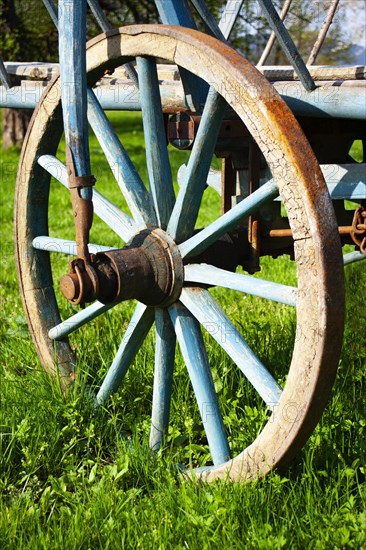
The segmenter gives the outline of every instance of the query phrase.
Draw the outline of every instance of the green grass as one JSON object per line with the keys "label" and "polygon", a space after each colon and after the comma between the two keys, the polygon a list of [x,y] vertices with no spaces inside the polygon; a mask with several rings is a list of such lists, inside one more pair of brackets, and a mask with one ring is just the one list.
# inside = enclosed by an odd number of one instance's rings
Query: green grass
{"label": "green grass", "polygon": [[[125,382],[107,409],[95,415],[86,387],[97,388],[110,363],[132,311],[132,304],[122,304],[114,311],[80,330],[71,340],[79,356],[79,379],[74,389],[64,395],[58,383],[43,372],[27,330],[16,280],[12,238],[14,185],[19,151],[11,150],[1,156],[1,278],[0,339],[1,343],[0,416],[0,547],[6,549],[109,549],[131,548],[154,549],[248,548],[258,549],[297,548],[301,549],[366,548],[366,413],[365,409],[366,353],[366,310],[365,306],[366,274],[363,265],[352,265],[346,268],[347,316],[343,350],[332,398],[314,434],[290,467],[249,485],[218,482],[209,485],[182,479],[175,464],[204,464],[210,457],[181,356],[177,356],[173,390],[172,423],[164,453],[152,454],[147,448],[154,356],[154,334],[150,335],[127,374]],[[239,298],[236,292],[223,293],[215,288],[214,294],[244,333],[248,342],[269,368],[275,370],[280,380],[284,379],[292,351],[295,318],[289,308],[261,302],[251,297]],[[209,357],[224,418],[235,453],[250,442],[262,425],[266,414],[225,354],[207,339]],[[122,118],[115,114],[111,117],[145,179],[144,153],[138,116],[131,114]],[[72,239],[74,230],[69,210],[69,195],[55,183],[51,198],[51,234]],[[264,261],[262,277],[294,283],[294,265],[285,258]],[[92,139],[91,149],[97,168],[98,188],[120,202],[120,195],[112,189],[107,167]],[[97,219],[90,241],[111,245],[121,245]],[[200,223],[204,223],[219,210],[218,198],[209,190]],[[65,258],[54,258],[55,272],[61,274],[65,269]],[[184,162],[185,155],[175,152],[173,172]],[[64,313],[71,312],[71,306],[64,305]]]}

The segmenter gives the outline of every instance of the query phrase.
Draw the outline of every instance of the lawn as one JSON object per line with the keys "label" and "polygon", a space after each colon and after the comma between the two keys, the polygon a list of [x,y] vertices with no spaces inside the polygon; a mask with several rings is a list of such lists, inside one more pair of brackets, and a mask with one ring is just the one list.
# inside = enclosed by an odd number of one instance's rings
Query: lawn
{"label": "lawn", "polygon": [[[115,353],[132,312],[132,303],[123,304],[79,330],[70,340],[78,356],[78,379],[74,387],[65,394],[58,383],[43,371],[29,335],[17,285],[13,244],[13,200],[19,150],[2,151],[0,168],[1,188],[1,238],[0,379],[1,384],[0,433],[0,547],[6,549],[118,549],[122,548],[167,549],[241,548],[266,549],[289,548],[293,549],[366,548],[366,412],[365,408],[366,362],[366,272],[361,262],[346,267],[347,316],[343,348],[336,381],[328,407],[308,443],[289,467],[250,484],[217,481],[209,485],[182,477],[178,465],[204,465],[210,461],[209,453],[182,357],[177,355],[173,384],[171,423],[164,450],[154,454],[147,448],[153,374],[155,337],[152,331],[128,372],[122,386],[106,408],[96,413],[90,396],[100,384]],[[247,341],[269,368],[276,365],[280,380],[284,381],[294,339],[294,313],[292,309],[231,291],[214,290],[215,297],[223,302],[232,321],[244,328]],[[205,337],[217,392],[234,454],[246,446],[261,427],[267,413],[250,395],[251,390],[222,350]],[[144,178],[146,171],[140,118],[134,114],[120,116],[113,114],[112,119],[121,138]],[[50,234],[73,240],[74,230],[67,191],[53,181],[50,200]],[[286,256],[276,260],[264,259],[261,277],[290,283],[295,283],[295,266]],[[90,145],[100,191],[110,193],[120,208],[125,206],[117,191],[111,191],[108,170],[93,138]],[[209,188],[198,224],[204,224],[219,211],[220,198]],[[90,241],[115,246],[122,245],[97,218]],[[65,272],[65,257],[59,255],[52,260],[56,277]],[[174,174],[185,159],[185,153],[175,152],[172,164]],[[72,314],[71,306],[64,303],[62,314]],[[60,159],[65,151],[61,142]]]}

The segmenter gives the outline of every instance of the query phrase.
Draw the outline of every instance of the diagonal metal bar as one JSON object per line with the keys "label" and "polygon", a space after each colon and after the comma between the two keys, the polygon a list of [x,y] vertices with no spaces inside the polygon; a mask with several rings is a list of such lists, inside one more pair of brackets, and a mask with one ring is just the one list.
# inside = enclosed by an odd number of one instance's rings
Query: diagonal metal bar
{"label": "diagonal metal bar", "polygon": [[184,278],[185,282],[204,284],[218,286],[242,292],[269,300],[292,306],[296,306],[297,288],[242,274],[229,272],[211,265],[203,264],[187,264],[184,269],[185,273]]}
{"label": "diagonal metal bar", "polygon": [[101,405],[105,404],[111,394],[117,391],[130,365],[146,337],[154,321],[154,308],[149,308],[143,304],[139,303],[136,308],[114,359],[110,367],[96,398],[97,405]]}
{"label": "diagonal metal bar", "polygon": [[187,258],[202,252],[206,249],[218,239],[226,233],[232,230],[247,217],[253,213],[264,204],[269,201],[274,199],[278,194],[278,188],[273,179],[262,186],[204,229],[200,231],[186,241],[179,245],[180,252],[183,258]]}
{"label": "diagonal metal bar", "polygon": [[165,126],[164,123],[156,64],[156,60],[153,58],[136,57],[139,78],[140,90],[140,94],[145,142],[146,157],[151,193],[159,226],[166,228],[175,203],[175,197],[167,146]]}
{"label": "diagonal metal bar", "polygon": [[114,175],[131,211],[133,217],[138,224],[144,226],[158,223],[152,207],[149,194],[130,158],[116,135],[112,126],[105,114],[93,91],[88,88],[88,120],[101,146]]}
{"label": "diagonal metal bar", "polygon": [[266,403],[268,407],[273,408],[280,398],[282,390],[278,383],[260,361],[208,291],[198,288],[193,289],[187,288],[182,291],[180,300],[195,317],[206,329],[211,335],[228,354]]}
{"label": "diagonal metal bar", "polygon": [[156,340],[154,378],[152,408],[152,417],[150,435],[150,448],[155,451],[160,449],[168,429],[172,388],[175,353],[176,338],[174,330],[168,313],[166,309],[156,309],[155,314]]}
{"label": "diagonal metal bar", "polygon": [[172,320],[180,347],[192,384],[203,423],[214,464],[218,465],[230,459],[230,451],[219,407],[216,393],[199,324],[185,307],[181,303],[176,303],[169,308],[169,313]]}
{"label": "diagonal metal bar", "polygon": [[315,84],[305,64],[285,26],[281,20],[271,0],[258,0],[262,10],[267,19],[268,22],[276,36],[286,56],[296,72],[300,80],[307,91],[311,91],[315,89]]}
{"label": "diagonal metal bar", "polygon": [[213,154],[226,104],[225,100],[214,90],[211,87],[204,109],[199,127],[188,163],[186,173],[186,179],[181,185],[171,218],[169,222],[167,231],[177,242],[181,242],[191,236],[195,225],[207,179]]}
{"label": "diagonal metal bar", "polygon": [[[94,189],[93,196],[93,200],[94,212],[126,243],[131,239],[138,229],[133,220],[99,192]],[[65,187],[68,188],[67,174],[67,170],[65,165],[55,157],[51,155],[43,155],[38,158],[38,163],[51,175]]]}

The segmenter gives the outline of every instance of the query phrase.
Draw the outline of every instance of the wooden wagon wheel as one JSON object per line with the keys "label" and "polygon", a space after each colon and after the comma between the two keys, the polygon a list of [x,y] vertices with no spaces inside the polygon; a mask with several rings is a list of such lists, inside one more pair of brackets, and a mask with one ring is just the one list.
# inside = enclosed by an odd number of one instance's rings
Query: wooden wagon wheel
{"label": "wooden wagon wheel", "polygon": [[[170,287],[157,297],[141,278],[139,292],[141,297],[122,342],[97,398],[100,403],[116,389],[154,322],[156,329],[156,348],[151,443],[158,447],[168,420],[176,337],[186,364],[201,413],[214,465],[201,473],[205,478],[228,477],[235,480],[252,478],[288,461],[309,437],[328,399],[337,365],[342,337],[344,306],[342,257],[332,206],[315,157],[291,112],[256,69],[229,47],[197,31],[160,25],[127,27],[99,36],[90,42],[87,49],[88,83],[96,82],[105,71],[137,57],[150,185],[148,193],[113,133],[95,97],[90,93],[89,120],[109,161],[118,165],[119,181],[132,214],[131,218],[98,194],[94,193],[95,212],[141,257],[148,254],[159,279],[163,263],[171,275],[162,275],[163,283]],[[294,238],[298,285],[295,301],[293,290],[282,285],[277,290],[284,295],[279,301],[296,304],[297,321],[295,342],[284,391],[252,351],[203,283],[246,291],[246,276],[198,264],[193,259],[276,195],[277,186],[287,211]],[[59,82],[57,78],[49,87],[35,114],[23,148],[17,184],[15,213],[18,272],[23,301],[32,335],[42,363],[47,370],[55,371],[55,359],[64,376],[74,376],[75,359],[66,335],[112,306],[96,302],[62,324],[53,286],[49,246],[56,239],[48,236],[50,172],[65,185],[67,168],[53,157],[62,132]],[[194,228],[225,103],[220,95],[244,122],[266,159],[274,179],[197,233]],[[165,59],[193,72],[211,85],[211,91],[187,168],[188,174],[175,199],[171,180],[154,58]],[[231,459],[229,445],[220,412],[199,324],[205,328],[214,324],[219,329],[211,334],[247,378],[273,413],[260,433],[247,448]],[[256,294],[265,296],[259,279]],[[231,328],[223,335],[223,326]]]}

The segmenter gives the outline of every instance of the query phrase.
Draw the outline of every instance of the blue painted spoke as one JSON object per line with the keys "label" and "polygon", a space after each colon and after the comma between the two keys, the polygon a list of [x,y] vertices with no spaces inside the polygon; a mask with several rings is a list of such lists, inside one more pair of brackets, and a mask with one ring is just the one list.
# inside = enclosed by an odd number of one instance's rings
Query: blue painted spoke
{"label": "blue painted spoke", "polygon": [[221,18],[219,23],[219,27],[222,33],[226,39],[229,38],[231,32],[237,18],[241,9],[244,0],[228,0],[224,10],[222,13]]}
{"label": "blue painted spoke", "polygon": [[218,286],[235,290],[288,305],[292,306],[296,306],[297,289],[293,287],[237,273],[232,273],[208,264],[187,264],[184,269],[185,273],[184,278],[185,282],[204,284]]}
{"label": "blue painted spoke", "polygon": [[221,464],[230,459],[230,451],[219,407],[214,385],[200,328],[198,323],[186,308],[179,303],[176,303],[169,308],[169,313],[171,317],[182,353],[191,381],[194,390],[213,461],[215,465]]}
{"label": "blue painted spoke", "polygon": [[146,227],[146,225],[156,224],[156,217],[154,213],[148,192],[130,158],[116,135],[112,126],[105,114],[93,91],[88,88],[88,120],[101,146],[118,184],[126,200],[134,219],[139,226]]}
{"label": "blue painted spoke", "polygon": [[152,419],[150,435],[150,448],[155,451],[159,450],[162,445],[163,441],[168,429],[171,397],[175,354],[176,336],[168,313],[166,309],[156,309],[155,315],[156,339],[154,380],[152,408]]}
{"label": "blue painted spoke", "polygon": [[229,231],[233,230],[236,226],[260,207],[267,202],[274,199],[278,194],[278,189],[275,182],[272,180],[262,186],[204,229],[193,236],[179,246],[180,251],[183,258],[199,254],[205,250],[219,238]]}
{"label": "blue painted spoke", "polygon": [[[93,196],[94,211],[124,242],[128,242],[133,236],[137,232],[138,228],[131,218],[100,193],[94,189]],[[43,155],[38,159],[38,163],[51,175],[65,187],[68,189],[67,172],[66,166],[55,157],[50,155]]]}
{"label": "blue painted spoke", "polygon": [[344,265],[346,265],[363,260],[366,260],[366,254],[363,253],[359,251],[354,251],[349,253],[348,253],[343,256],[343,261]]}
{"label": "blue painted spoke", "polygon": [[[51,252],[77,256],[77,245],[76,241],[47,236],[40,236],[35,238],[34,237],[32,244],[35,249]],[[89,253],[94,254],[111,250],[113,250],[116,248],[95,244],[88,244]]]}
{"label": "blue painted spoke", "polygon": [[8,74],[7,73],[2,57],[0,55],[0,81],[7,91],[8,90],[10,89],[10,79]]}
{"label": "blue painted spoke", "polygon": [[150,188],[154,204],[159,226],[166,228],[175,202],[175,196],[173,187],[171,170],[169,160],[164,122],[161,104],[161,100],[155,59],[151,58],[136,57],[137,64],[141,105],[145,140],[145,146],[148,172],[149,176]]}
{"label": "blue painted spoke", "polygon": [[154,309],[139,303],[136,308],[116,355],[99,391],[96,398],[97,404],[102,405],[107,401],[111,394],[117,391],[130,365],[146,337],[154,321]]}
{"label": "blue painted spoke", "polygon": [[115,306],[117,304],[103,304],[97,301],[87,307],[51,329],[48,334],[50,339],[55,340],[61,340],[79,328]]}
{"label": "blue painted spoke", "polygon": [[[71,2],[67,0],[59,0],[58,6],[59,49],[62,108],[66,143],[71,148],[75,168],[76,176],[91,175],[89,152],[86,94],[87,85],[86,78],[86,55],[85,51],[86,41],[86,0],[81,0],[77,2]],[[85,187],[79,191],[84,199],[91,200],[93,192],[92,187]]]}
{"label": "blue painted spoke", "polygon": [[168,232],[177,242],[181,242],[191,236],[195,225],[207,179],[214,150],[218,135],[226,103],[220,95],[212,89],[210,89],[196,137],[188,163],[186,173],[186,178],[181,187],[168,226]]}
{"label": "blue painted spoke", "polygon": [[288,60],[295,70],[301,82],[307,91],[311,91],[315,89],[315,84],[305,64],[285,26],[277,12],[273,4],[272,0],[258,0],[261,8],[272,30],[275,34]]}
{"label": "blue painted spoke", "polygon": [[213,298],[208,291],[199,288],[191,289],[183,289],[180,300],[228,354],[247,378],[265,402],[269,408],[273,408],[278,401],[280,397],[282,390],[276,381],[259,360],[238,331]]}

